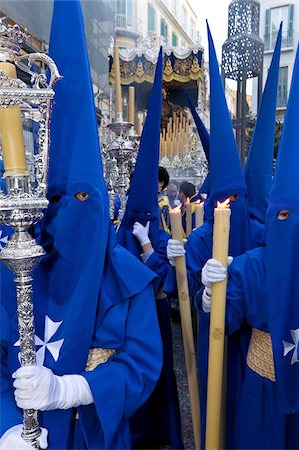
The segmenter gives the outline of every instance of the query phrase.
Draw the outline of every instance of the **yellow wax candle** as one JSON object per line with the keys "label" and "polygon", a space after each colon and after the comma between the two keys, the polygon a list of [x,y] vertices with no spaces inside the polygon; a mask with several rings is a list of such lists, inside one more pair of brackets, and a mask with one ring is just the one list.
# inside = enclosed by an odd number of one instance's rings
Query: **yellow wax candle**
{"label": "yellow wax candle", "polygon": [[195,220],[196,228],[200,227],[203,223],[203,218],[204,210],[203,205],[204,207],[204,203],[199,201],[200,202],[195,202]]}
{"label": "yellow wax candle", "polygon": [[[200,450],[201,446],[200,445],[200,411],[199,394],[197,372],[195,352],[192,325],[190,302],[186,266],[185,256],[180,256],[175,258],[176,262],[175,268],[180,309],[182,331],[184,351],[187,376],[192,418],[193,430],[195,445],[195,450]],[[170,210],[170,217],[172,234],[172,238],[177,240],[183,244],[183,231],[180,207]]]}
{"label": "yellow wax candle", "polygon": [[136,113],[135,116],[135,127],[136,135],[139,136],[141,135],[141,128],[140,119],[138,113]]}
{"label": "yellow wax candle", "polygon": [[[25,150],[24,145],[22,123],[20,106],[14,105],[7,108],[0,107],[0,130],[2,142],[3,163],[4,165],[6,175],[17,174],[27,174],[27,168],[25,156]],[[5,74],[11,78],[17,78],[15,64],[4,62],[0,62],[0,68]]]}
{"label": "yellow wax candle", "polygon": [[192,203],[190,203],[190,199],[188,197],[185,205],[186,211],[186,235],[187,237],[191,234],[192,230]]}
{"label": "yellow wax candle", "polygon": [[[226,292],[227,280],[223,281],[212,284],[212,298],[210,324],[209,351],[208,374],[207,406],[206,429],[206,449],[220,449],[221,414],[222,408],[223,368],[225,325]],[[227,266],[231,209],[225,207],[225,203],[215,208],[214,213],[213,246],[213,257],[221,262],[224,267],[228,267]]]}
{"label": "yellow wax candle", "polygon": [[129,108],[128,121],[134,125],[134,110],[135,92],[135,88],[132,86],[130,86],[129,89]]}
{"label": "yellow wax candle", "polygon": [[119,51],[118,47],[114,46],[113,56],[113,60],[115,76],[115,85],[116,105],[116,113],[118,114],[123,112],[122,103],[121,87],[120,72],[120,71]]}

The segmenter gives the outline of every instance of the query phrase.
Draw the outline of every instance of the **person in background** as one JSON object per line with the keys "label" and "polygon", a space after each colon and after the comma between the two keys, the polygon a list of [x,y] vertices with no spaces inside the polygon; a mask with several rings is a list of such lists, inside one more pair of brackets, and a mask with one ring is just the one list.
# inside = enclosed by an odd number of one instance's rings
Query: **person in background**
{"label": "person in background", "polygon": [[[186,232],[186,204],[188,201],[191,202],[196,193],[194,184],[191,183],[187,181],[182,181],[179,188],[179,198],[181,205],[182,223],[185,234]],[[195,206],[193,203],[192,208],[192,230],[195,226]]]}
{"label": "person in background", "polygon": [[172,179],[171,181],[170,179],[167,189],[167,194],[169,202],[171,208],[173,208],[177,207],[180,203],[178,193],[179,195],[178,183],[176,180]]}
{"label": "person in background", "polygon": [[169,183],[169,175],[167,170],[165,167],[159,166],[158,173],[158,203],[160,208],[162,225],[165,231],[170,234],[171,227],[170,226],[170,219],[169,212],[171,207],[166,190]]}

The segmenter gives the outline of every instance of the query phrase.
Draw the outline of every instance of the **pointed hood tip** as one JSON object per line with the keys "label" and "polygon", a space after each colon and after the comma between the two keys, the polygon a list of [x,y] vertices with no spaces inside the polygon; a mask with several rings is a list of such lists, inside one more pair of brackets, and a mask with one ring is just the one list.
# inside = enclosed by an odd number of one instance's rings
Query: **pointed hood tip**
{"label": "pointed hood tip", "polygon": [[209,42],[209,51],[210,89],[210,194],[213,198],[226,193],[228,195],[246,193],[246,185],[235,139],[224,90],[219,71],[219,67],[212,36],[207,23]]}

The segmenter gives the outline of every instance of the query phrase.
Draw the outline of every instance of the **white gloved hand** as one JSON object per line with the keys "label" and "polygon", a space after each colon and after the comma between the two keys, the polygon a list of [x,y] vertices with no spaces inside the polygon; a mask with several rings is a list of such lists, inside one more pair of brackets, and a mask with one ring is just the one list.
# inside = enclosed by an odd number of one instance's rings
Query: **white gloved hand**
{"label": "white gloved hand", "polygon": [[12,376],[15,380],[13,384],[15,391],[14,393],[17,406],[23,409],[31,409],[44,411],[58,409],[67,409],[78,406],[93,403],[93,397],[87,381],[83,376],[75,374],[60,376],[54,375],[51,370],[43,366],[26,366],[18,369]]}
{"label": "white gloved hand", "polygon": [[[205,287],[203,291],[202,298],[202,308],[204,312],[209,313],[211,309],[211,299],[212,283],[222,281],[226,278],[227,271],[218,260],[214,259],[209,259],[205,265],[202,270],[201,277],[203,283]],[[230,265],[234,257],[228,256],[228,265]]]}
{"label": "white gloved hand", "polygon": [[142,247],[147,244],[151,243],[151,242],[148,236],[149,232],[150,222],[149,220],[146,224],[146,226],[144,226],[138,222],[135,222],[133,226],[133,230],[132,233],[138,240],[141,246]]}
{"label": "white gloved hand", "polygon": [[[12,427],[6,431],[3,435],[0,440],[0,450],[32,450],[34,447],[27,443],[21,436],[22,431],[24,427],[20,424]],[[38,439],[39,444],[39,448],[44,449],[48,448],[48,444],[47,440],[48,434],[48,430],[44,428],[41,428],[41,433]]]}
{"label": "white gloved hand", "polygon": [[204,286],[210,288],[211,288],[212,284],[213,283],[222,281],[226,278],[227,270],[219,261],[213,258],[212,258],[207,261],[202,270],[201,275],[201,280]]}
{"label": "white gloved hand", "polygon": [[[168,260],[169,260],[170,265],[174,267],[175,265],[175,258],[180,256],[184,256],[186,252],[183,245],[178,241],[173,239],[169,239],[167,245],[166,251]],[[188,241],[184,240],[184,243]]]}
{"label": "white gloved hand", "polygon": [[124,211],[121,209],[119,209],[118,212],[118,219],[121,221],[123,219],[124,215]]}

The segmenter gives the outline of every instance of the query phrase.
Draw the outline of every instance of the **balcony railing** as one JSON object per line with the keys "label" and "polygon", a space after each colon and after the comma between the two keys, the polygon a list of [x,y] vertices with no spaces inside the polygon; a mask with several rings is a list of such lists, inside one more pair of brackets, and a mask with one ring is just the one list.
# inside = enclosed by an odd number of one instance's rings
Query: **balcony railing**
{"label": "balcony railing", "polygon": [[[281,49],[291,47],[293,46],[294,34],[293,30],[289,30],[282,33],[282,38]],[[264,35],[264,49],[265,51],[269,50],[273,50],[275,46],[277,36],[277,32],[273,33]]]}
{"label": "balcony railing", "polygon": [[142,33],[142,20],[141,20],[136,17],[131,15],[121,14],[117,13],[116,15],[115,13],[115,24],[116,28],[120,28],[122,29],[134,31],[138,33]]}

